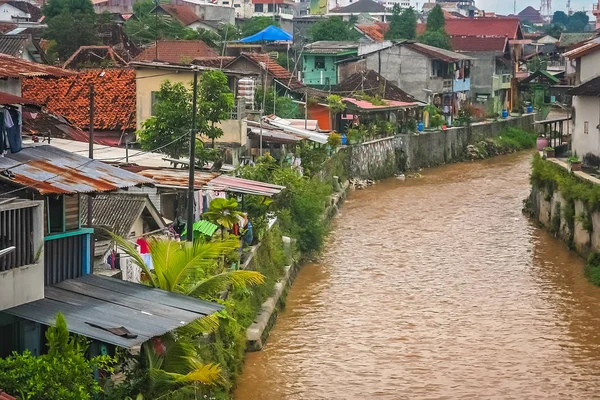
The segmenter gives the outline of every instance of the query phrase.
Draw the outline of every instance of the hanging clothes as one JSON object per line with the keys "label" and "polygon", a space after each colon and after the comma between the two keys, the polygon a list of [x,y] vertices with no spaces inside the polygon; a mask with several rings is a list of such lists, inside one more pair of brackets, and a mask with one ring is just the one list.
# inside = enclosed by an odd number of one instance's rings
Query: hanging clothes
{"label": "hanging clothes", "polygon": [[150,252],[148,243],[145,238],[141,237],[136,241],[136,243],[139,247],[139,251],[141,255],[147,254]]}
{"label": "hanging clothes", "polygon": [[4,123],[4,112],[0,112],[0,157],[4,156],[8,151],[10,147],[7,134]]}
{"label": "hanging clothes", "polygon": [[12,153],[19,153],[22,149],[21,124],[21,114],[18,110],[14,109],[4,109],[5,119],[5,124],[9,145]]}

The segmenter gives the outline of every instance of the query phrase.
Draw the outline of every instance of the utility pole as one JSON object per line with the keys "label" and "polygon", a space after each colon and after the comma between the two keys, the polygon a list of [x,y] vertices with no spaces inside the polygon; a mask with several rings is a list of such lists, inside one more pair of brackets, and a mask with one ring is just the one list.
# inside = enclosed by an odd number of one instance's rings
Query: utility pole
{"label": "utility pole", "polygon": [[307,129],[308,110],[308,89],[305,89],[305,107],[304,117],[305,121],[304,122],[304,129]]}
{"label": "utility pole", "polygon": [[195,153],[196,131],[197,96],[198,72],[194,66],[193,92],[192,107],[192,126],[190,132],[189,164],[188,196],[187,234],[186,238],[188,242],[193,242],[194,209],[194,205],[195,201],[194,197],[195,165]]}
{"label": "utility pole", "polygon": [[[94,135],[95,107],[94,103],[95,91],[94,85],[92,82],[89,86],[89,134],[88,132],[89,140],[89,152],[88,157],[93,160],[94,157]],[[88,216],[87,223],[88,227],[92,228],[93,212],[92,207],[93,205],[92,196],[88,194]]]}

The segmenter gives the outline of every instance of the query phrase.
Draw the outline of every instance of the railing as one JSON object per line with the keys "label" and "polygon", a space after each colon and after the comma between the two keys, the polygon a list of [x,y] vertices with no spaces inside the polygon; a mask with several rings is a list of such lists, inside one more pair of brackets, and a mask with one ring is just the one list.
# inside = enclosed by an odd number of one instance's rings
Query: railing
{"label": "railing", "polygon": [[[34,228],[34,213],[38,205],[36,202],[12,200],[4,205],[0,205],[0,250],[14,247],[15,249],[0,257],[0,272],[32,264],[35,262],[36,250],[34,246],[33,234]],[[43,226],[37,226],[36,229],[43,229]],[[0,202],[7,201],[6,199],[0,199]]]}
{"label": "railing", "polygon": [[453,80],[451,79],[443,79],[443,90],[446,91],[452,91],[453,85]]}
{"label": "railing", "polygon": [[52,285],[68,279],[78,278],[91,272],[91,242],[93,229],[80,229],[80,230],[45,237],[45,243],[44,260],[45,264],[44,275],[44,279],[45,285]]}

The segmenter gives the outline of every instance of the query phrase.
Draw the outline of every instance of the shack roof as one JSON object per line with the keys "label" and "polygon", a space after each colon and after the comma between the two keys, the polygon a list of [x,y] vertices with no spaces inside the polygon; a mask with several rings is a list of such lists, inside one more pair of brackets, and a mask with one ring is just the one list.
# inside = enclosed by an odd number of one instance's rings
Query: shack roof
{"label": "shack roof", "polygon": [[179,64],[188,64],[195,59],[201,57],[216,57],[220,55],[207,45],[207,44],[200,40],[159,40],[157,48],[155,43],[143,50],[135,59],[135,61],[160,61]]}
{"label": "shack roof", "polygon": [[354,41],[320,41],[312,43],[305,46],[304,53],[311,54],[324,54],[357,53],[359,45],[359,43]]}
{"label": "shack roof", "polygon": [[361,100],[347,97],[342,100],[347,103],[349,109],[357,109],[363,111],[382,111],[398,109],[404,109],[417,107],[423,104],[417,101],[413,102],[405,102],[383,99],[384,105],[375,105],[370,102],[366,100]]}
{"label": "shack roof", "polygon": [[361,0],[344,7],[340,7],[332,9],[329,13],[336,14],[361,14],[365,13],[369,14],[376,13],[391,13],[391,11],[387,10],[385,6],[382,4],[372,0]]}
{"label": "shack roof", "polygon": [[508,39],[506,36],[489,36],[485,37],[475,36],[452,36],[450,40],[451,40],[452,49],[457,52],[479,52],[490,51],[503,52],[507,49]]}
{"label": "shack roof", "polygon": [[97,160],[93,160],[75,153],[71,153],[59,148],[49,145],[24,146],[19,153],[9,153],[0,159],[0,171],[7,171],[13,174],[0,174],[1,181],[30,189],[38,192],[43,195],[48,194],[63,194],[103,192],[144,184],[154,184],[151,179],[109,165]]}
{"label": "shack roof", "polygon": [[253,63],[258,65],[261,69],[265,70],[276,79],[277,79],[279,83],[287,87],[292,90],[303,88],[304,84],[297,79],[292,73],[285,68],[281,66],[267,54],[257,53],[242,53],[224,67],[227,68],[235,64],[241,59],[246,59]]}
{"label": "shack roof", "polygon": [[[156,186],[161,187],[188,188],[189,171],[183,169],[161,168],[159,169],[146,169],[136,172],[142,176],[151,179],[156,182]],[[194,188],[199,190],[218,175],[218,173],[195,171]]]}
{"label": "shack roof", "polygon": [[59,77],[73,75],[74,72],[51,66],[28,61],[5,54],[0,54],[0,78],[17,78],[41,76],[50,76]]}
{"label": "shack roof", "polygon": [[594,52],[600,49],[600,38],[595,38],[567,52],[563,53],[563,56],[570,59],[576,59],[584,56]]}
{"label": "shack roof", "polygon": [[402,42],[398,45],[404,46],[412,50],[428,57],[432,59],[437,59],[446,62],[455,62],[463,60],[471,60],[474,58],[462,54],[428,45],[422,43],[412,42]]}
{"label": "shack roof", "polygon": [[[54,324],[57,312],[61,312],[64,316],[70,331],[98,341],[129,349],[135,348],[154,337],[159,336],[223,309],[222,305],[200,300],[192,297],[122,280],[94,275],[88,275],[80,278],[68,280],[46,288],[43,299],[21,305],[4,311],[9,314],[45,325],[49,326]],[[109,331],[122,326],[132,334],[130,338]]]}
{"label": "shack roof", "polygon": [[0,92],[0,104],[3,105],[17,104],[22,105],[30,105],[37,106],[41,105],[38,102],[18,96],[2,92]]}
{"label": "shack roof", "polygon": [[570,95],[575,96],[600,97],[600,76],[587,81],[577,87],[570,89],[567,93]]}
{"label": "shack roof", "polygon": [[186,5],[168,4],[160,4],[151,11],[155,12],[160,9],[172,17],[179,21],[182,25],[187,26],[202,20],[202,18],[197,15],[190,6]]}
{"label": "shack roof", "polygon": [[366,70],[368,71],[355,73],[347,78],[335,87],[332,91],[346,97],[352,97],[350,93],[360,91],[370,95],[378,95],[386,99],[390,100],[406,102],[413,102],[417,101],[410,95],[395,85],[373,70]]}
{"label": "shack roof", "polygon": [[558,47],[566,48],[593,38],[595,34],[593,32],[577,33],[563,32],[560,36],[558,43]]}

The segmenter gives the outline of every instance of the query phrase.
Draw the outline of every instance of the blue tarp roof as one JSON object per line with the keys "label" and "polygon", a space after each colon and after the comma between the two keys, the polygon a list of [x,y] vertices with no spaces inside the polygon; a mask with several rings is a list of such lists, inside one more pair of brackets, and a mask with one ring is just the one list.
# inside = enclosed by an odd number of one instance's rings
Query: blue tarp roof
{"label": "blue tarp roof", "polygon": [[266,41],[291,41],[293,38],[291,34],[273,25],[272,25],[251,36],[240,39],[239,42],[248,43]]}

